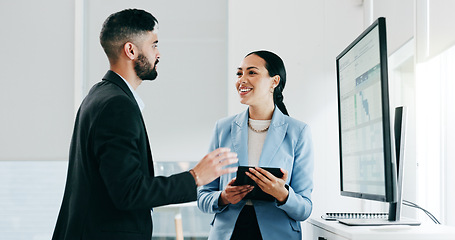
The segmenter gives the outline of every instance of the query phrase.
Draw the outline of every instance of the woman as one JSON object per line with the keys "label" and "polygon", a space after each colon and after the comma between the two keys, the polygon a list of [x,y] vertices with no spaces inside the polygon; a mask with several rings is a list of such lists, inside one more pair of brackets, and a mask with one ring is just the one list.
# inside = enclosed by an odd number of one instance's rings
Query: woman
{"label": "woman", "polygon": [[[286,81],[286,73],[283,61],[275,54],[268,51],[257,51],[249,54],[245,57],[237,71],[236,88],[240,97],[240,102],[249,106],[245,112],[219,120],[216,125],[212,142],[209,148],[227,147],[238,153],[239,166],[254,166],[247,175],[256,182],[261,189],[275,198],[274,201],[247,200],[243,199],[254,188],[250,186],[234,186],[235,174],[227,174],[202,187],[198,191],[198,207],[205,213],[215,213],[209,239],[301,239],[301,229],[299,221],[303,221],[309,217],[312,210],[312,204],[310,197],[313,186],[312,176],[313,168],[313,154],[311,137],[309,127],[304,123],[289,117],[284,103],[282,94]],[[280,179],[260,167],[272,167],[281,168],[283,175]]]}

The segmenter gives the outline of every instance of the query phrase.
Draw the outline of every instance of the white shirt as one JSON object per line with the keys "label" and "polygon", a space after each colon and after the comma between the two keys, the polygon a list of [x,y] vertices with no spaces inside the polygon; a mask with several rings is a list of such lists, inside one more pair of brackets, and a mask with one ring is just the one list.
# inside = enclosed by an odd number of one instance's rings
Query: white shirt
{"label": "white shirt", "polygon": [[[259,161],[268,130],[263,132],[257,132],[253,131],[249,126],[248,128],[248,165],[254,167],[259,165]],[[265,129],[270,126],[271,120],[254,120],[249,117],[249,123],[254,129],[259,130]],[[252,201],[248,199],[245,205],[253,205]]]}
{"label": "white shirt", "polygon": [[135,100],[141,111],[142,112],[145,106],[145,104],[138,94],[129,83],[129,82],[126,81],[122,76],[117,73],[116,73],[126,84],[132,93],[135,99]]}
{"label": "white shirt", "polygon": [[[248,131],[248,162],[249,166],[258,166],[264,142],[265,142],[266,136],[268,131],[261,132],[257,132],[253,131],[249,126]],[[254,129],[259,130],[265,129],[269,127],[271,120],[254,120],[250,118],[249,122]]]}

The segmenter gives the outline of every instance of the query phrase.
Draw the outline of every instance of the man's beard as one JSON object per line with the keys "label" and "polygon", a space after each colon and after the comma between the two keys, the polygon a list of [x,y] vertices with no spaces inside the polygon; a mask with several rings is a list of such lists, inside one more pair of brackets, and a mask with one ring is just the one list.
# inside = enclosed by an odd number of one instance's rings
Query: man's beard
{"label": "man's beard", "polygon": [[153,68],[150,62],[146,56],[141,53],[138,57],[137,59],[134,63],[134,68],[137,75],[141,80],[148,80],[153,81],[151,80],[157,79],[156,78],[158,74],[156,70],[156,66],[159,61],[158,58],[156,61]]}

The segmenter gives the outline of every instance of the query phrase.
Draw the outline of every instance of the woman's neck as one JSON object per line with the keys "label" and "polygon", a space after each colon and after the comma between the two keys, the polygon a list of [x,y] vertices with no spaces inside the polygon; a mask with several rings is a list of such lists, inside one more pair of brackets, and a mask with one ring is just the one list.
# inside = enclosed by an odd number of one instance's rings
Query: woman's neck
{"label": "woman's neck", "polygon": [[272,119],[273,114],[275,106],[274,105],[258,107],[252,106],[250,104],[249,109],[249,116],[251,119],[258,120],[268,120]]}

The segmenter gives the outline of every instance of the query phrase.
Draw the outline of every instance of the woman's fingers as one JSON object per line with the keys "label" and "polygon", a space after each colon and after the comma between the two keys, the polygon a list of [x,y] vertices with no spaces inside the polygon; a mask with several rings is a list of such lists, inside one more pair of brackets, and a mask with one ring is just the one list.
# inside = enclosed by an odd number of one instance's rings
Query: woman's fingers
{"label": "woman's fingers", "polygon": [[274,175],[267,171],[261,168],[257,167],[253,168],[255,169],[251,168],[249,168],[256,171],[260,173],[268,179],[271,180],[276,179],[276,177]]}
{"label": "woman's fingers", "polygon": [[229,186],[233,186],[234,183],[236,179],[235,177],[232,179],[231,180],[228,184]]}
{"label": "woman's fingers", "polygon": [[236,204],[237,203],[245,197],[248,193],[252,191],[254,187],[249,185],[244,185],[246,186],[232,186],[225,189],[225,196],[227,201],[232,204]]}
{"label": "woman's fingers", "polygon": [[[261,186],[270,182],[272,178],[273,180],[275,177],[267,171],[261,168],[257,168],[258,170],[255,169],[253,168],[249,168],[249,172],[246,172],[247,177],[248,176],[260,186]],[[266,177],[267,176],[263,174],[263,171],[266,175],[268,172],[271,176],[270,178]],[[262,172],[258,171],[259,170],[262,170],[260,171]]]}
{"label": "woman's fingers", "polygon": [[284,175],[280,178],[284,181],[286,181],[288,177],[288,171],[282,168],[280,168],[280,169],[283,174]]}
{"label": "woman's fingers", "polygon": [[265,192],[275,197],[276,198],[280,197],[282,198],[285,194],[287,197],[287,190],[285,187],[285,182],[289,173],[283,169],[280,170],[284,173],[282,178],[278,178],[269,172],[261,168],[255,167],[257,168],[249,168],[250,172],[246,172],[247,176],[248,176]]}

